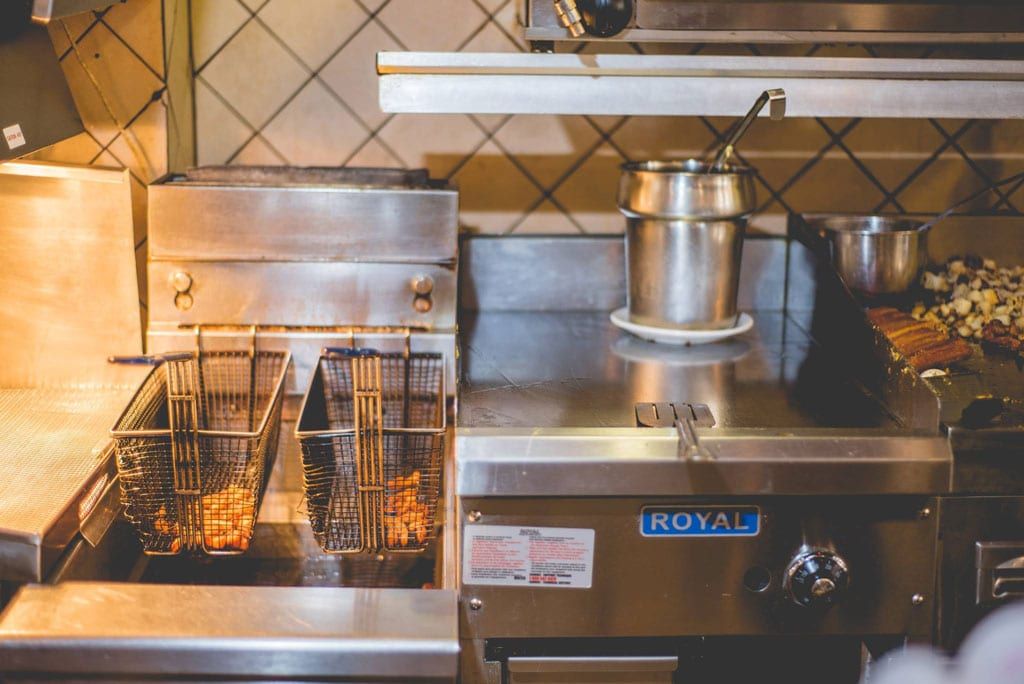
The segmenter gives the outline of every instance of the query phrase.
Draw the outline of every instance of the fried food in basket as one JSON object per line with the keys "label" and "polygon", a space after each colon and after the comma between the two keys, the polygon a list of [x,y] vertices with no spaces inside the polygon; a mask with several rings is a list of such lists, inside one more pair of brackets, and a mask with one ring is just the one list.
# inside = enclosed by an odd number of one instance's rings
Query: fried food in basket
{"label": "fried food in basket", "polygon": [[420,547],[427,540],[430,517],[429,505],[418,501],[418,495],[421,479],[420,470],[414,470],[412,474],[406,477],[399,476],[387,480],[386,487],[385,514],[386,518],[385,527],[387,547],[392,548]]}
{"label": "fried food in basket", "polygon": [[[231,485],[223,490],[206,495],[201,498],[203,528],[203,537],[206,549],[210,551],[245,551],[249,549],[251,532],[254,522],[256,502],[254,493],[245,487]],[[168,550],[172,553],[178,553],[182,547],[178,525],[169,519],[166,507],[162,505],[158,511],[153,527],[157,533],[175,536]]]}
{"label": "fried food in basket", "polygon": [[896,348],[909,362],[918,371],[949,365],[970,358],[973,354],[972,348],[964,340],[951,338],[949,334],[934,323],[917,320],[910,315],[890,307],[878,307],[867,310],[867,316],[888,338]]}

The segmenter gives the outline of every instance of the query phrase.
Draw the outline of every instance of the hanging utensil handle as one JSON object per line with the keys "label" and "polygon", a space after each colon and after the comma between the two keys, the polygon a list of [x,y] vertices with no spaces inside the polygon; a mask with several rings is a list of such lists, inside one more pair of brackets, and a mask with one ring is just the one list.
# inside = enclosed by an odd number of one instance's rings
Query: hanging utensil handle
{"label": "hanging utensil handle", "polygon": [[752,107],[734,129],[715,157],[713,162],[708,169],[709,174],[720,169],[731,155],[736,145],[759,114],[766,104],[770,104],[770,119],[775,120],[780,120],[784,117],[786,109],[786,95],[784,89],[770,89],[761,93]]}
{"label": "hanging utensil handle", "polygon": [[921,226],[918,230],[927,230],[939,222],[947,218],[960,208],[972,201],[1000,187],[1020,180],[1024,180],[1024,171],[998,181],[978,191],[959,201],[943,212]]}

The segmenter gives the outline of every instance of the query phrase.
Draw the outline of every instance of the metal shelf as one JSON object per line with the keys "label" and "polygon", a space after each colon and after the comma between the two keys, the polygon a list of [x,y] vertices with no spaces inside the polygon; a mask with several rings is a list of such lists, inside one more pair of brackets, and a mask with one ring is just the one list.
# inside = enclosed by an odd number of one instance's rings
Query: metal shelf
{"label": "metal shelf", "polygon": [[787,89],[789,117],[928,118],[1024,119],[1024,61],[784,57],[623,55],[383,52],[378,54],[381,108],[388,113],[658,115],[738,116],[745,113],[756,94],[771,86]]}

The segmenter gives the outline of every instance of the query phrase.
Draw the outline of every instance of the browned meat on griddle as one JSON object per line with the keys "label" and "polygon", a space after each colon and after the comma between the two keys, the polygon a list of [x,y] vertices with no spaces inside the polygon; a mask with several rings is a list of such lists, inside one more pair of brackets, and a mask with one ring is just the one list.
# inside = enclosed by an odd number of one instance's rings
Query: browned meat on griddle
{"label": "browned meat on griddle", "polygon": [[1000,349],[1016,353],[1024,352],[1024,337],[1019,329],[1014,325],[1008,326],[997,320],[993,320],[986,324],[982,330],[982,340],[983,344],[997,347]]}
{"label": "browned meat on griddle", "polygon": [[952,364],[969,358],[973,354],[972,347],[962,340],[951,338],[947,332],[928,322],[918,321],[908,314],[891,307],[878,307],[867,310],[867,316],[887,337],[893,345],[908,361],[918,371]]}

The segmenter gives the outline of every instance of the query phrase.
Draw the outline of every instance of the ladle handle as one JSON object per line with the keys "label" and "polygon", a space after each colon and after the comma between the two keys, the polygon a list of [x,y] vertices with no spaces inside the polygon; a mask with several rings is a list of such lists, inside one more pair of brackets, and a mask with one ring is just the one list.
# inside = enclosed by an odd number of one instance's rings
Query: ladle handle
{"label": "ladle handle", "polygon": [[786,109],[786,95],[784,89],[770,89],[761,93],[752,107],[735,128],[725,143],[720,149],[709,168],[709,172],[714,172],[720,169],[731,154],[736,145],[767,103],[771,102],[770,111],[770,119],[775,120],[780,120],[784,117]]}
{"label": "ladle handle", "polygon": [[925,230],[931,227],[950,216],[958,209],[970,202],[996,189],[1011,183],[1024,179],[1024,171],[1002,179],[958,201],[953,205],[918,228],[918,230]]}

